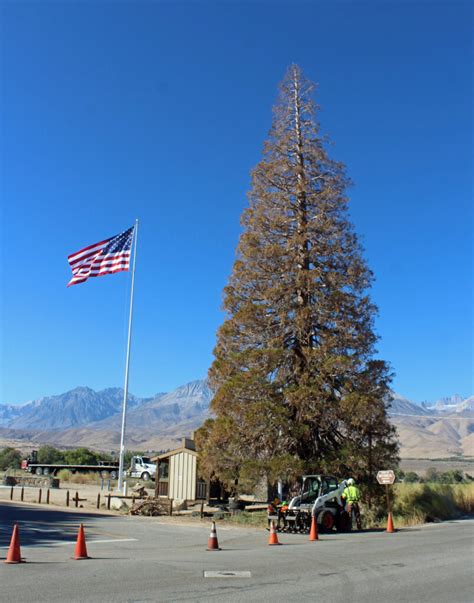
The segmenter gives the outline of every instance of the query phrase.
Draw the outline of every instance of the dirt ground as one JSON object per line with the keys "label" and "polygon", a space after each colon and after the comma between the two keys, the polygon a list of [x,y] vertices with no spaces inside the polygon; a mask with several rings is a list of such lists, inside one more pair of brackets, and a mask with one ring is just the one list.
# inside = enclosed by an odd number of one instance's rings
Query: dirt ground
{"label": "dirt ground", "polygon": [[[49,489],[49,504],[53,506],[63,507],[67,507],[67,492],[69,492],[69,508],[76,508],[76,503],[73,499],[78,495],[80,500],[77,504],[77,508],[81,508],[89,511],[93,511],[91,510],[117,514],[121,513],[107,510],[107,496],[109,493],[113,496],[118,491],[107,489],[107,483],[105,483],[103,488],[98,484],[80,484],[61,482],[59,488],[53,488]],[[41,489],[41,505],[46,504],[48,488],[26,487],[25,485],[23,493],[23,502],[28,503],[39,503],[40,491]],[[0,500],[6,500],[21,501],[21,486],[15,486],[13,489],[13,497],[11,500],[11,487],[0,487]],[[147,492],[152,495],[154,490],[147,487]],[[131,506],[132,500],[126,500],[127,506]],[[100,495],[99,506],[98,505],[98,495]],[[131,489],[128,495],[132,495]]]}

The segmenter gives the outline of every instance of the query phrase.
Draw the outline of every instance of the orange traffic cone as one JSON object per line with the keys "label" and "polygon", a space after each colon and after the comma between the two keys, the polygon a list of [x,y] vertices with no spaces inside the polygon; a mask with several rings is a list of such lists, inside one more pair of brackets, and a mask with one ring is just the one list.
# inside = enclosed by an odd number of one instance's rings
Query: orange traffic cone
{"label": "orange traffic cone", "polygon": [[217,550],[221,550],[218,544],[215,521],[212,521],[212,525],[210,535],[208,539],[208,543],[207,548],[208,551]]}
{"label": "orange traffic cone", "polygon": [[79,529],[77,540],[75,548],[74,557],[75,560],[82,560],[91,558],[87,555],[87,551],[84,530],[82,522]]}
{"label": "orange traffic cone", "polygon": [[392,513],[390,511],[388,515],[387,527],[386,532],[389,533],[393,533],[395,532],[394,528],[393,523]]}
{"label": "orange traffic cone", "polygon": [[274,522],[272,519],[270,526],[270,533],[268,545],[279,545],[282,543],[279,543],[275,526]]}
{"label": "orange traffic cone", "polygon": [[313,514],[312,519],[311,528],[309,536],[309,541],[314,541],[319,540],[319,539],[316,516],[314,515]]}
{"label": "orange traffic cone", "polygon": [[22,563],[20,547],[20,543],[18,525],[15,523],[10,544],[6,559],[4,562],[8,564],[13,564]]}

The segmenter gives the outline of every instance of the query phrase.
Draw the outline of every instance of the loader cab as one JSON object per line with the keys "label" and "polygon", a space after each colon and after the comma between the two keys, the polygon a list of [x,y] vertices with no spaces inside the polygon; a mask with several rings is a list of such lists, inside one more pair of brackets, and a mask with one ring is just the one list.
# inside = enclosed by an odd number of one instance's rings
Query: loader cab
{"label": "loader cab", "polygon": [[336,478],[332,476],[322,476],[321,479],[321,496],[328,494],[338,489],[338,482]]}
{"label": "loader cab", "polygon": [[321,486],[321,480],[319,476],[303,476],[301,492],[301,504],[313,504],[320,494]]}
{"label": "loader cab", "polygon": [[303,477],[301,493],[301,504],[313,504],[319,496],[324,496],[338,489],[338,481],[334,476],[320,475],[309,475]]}

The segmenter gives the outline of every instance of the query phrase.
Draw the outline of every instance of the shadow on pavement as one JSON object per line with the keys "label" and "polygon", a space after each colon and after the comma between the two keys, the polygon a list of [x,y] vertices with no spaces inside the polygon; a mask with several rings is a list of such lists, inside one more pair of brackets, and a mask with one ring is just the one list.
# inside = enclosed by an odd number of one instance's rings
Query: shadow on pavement
{"label": "shadow on pavement", "polygon": [[21,546],[39,546],[57,541],[65,541],[70,540],[73,544],[77,537],[79,525],[83,522],[87,537],[88,527],[93,532],[94,522],[98,520],[103,521],[117,519],[113,516],[87,512],[58,510],[51,508],[43,508],[20,505],[0,503],[0,547],[9,547],[14,524],[17,523],[19,527],[20,542]]}

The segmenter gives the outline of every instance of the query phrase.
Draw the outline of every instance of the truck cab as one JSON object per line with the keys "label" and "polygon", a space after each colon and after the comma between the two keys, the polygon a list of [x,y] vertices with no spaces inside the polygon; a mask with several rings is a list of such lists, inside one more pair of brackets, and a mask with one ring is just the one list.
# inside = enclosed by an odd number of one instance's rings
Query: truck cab
{"label": "truck cab", "polygon": [[156,472],[156,464],[152,463],[150,457],[137,455],[132,457],[131,462],[129,473],[131,477],[138,478],[147,481],[155,478]]}

